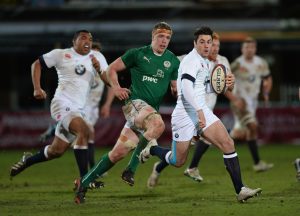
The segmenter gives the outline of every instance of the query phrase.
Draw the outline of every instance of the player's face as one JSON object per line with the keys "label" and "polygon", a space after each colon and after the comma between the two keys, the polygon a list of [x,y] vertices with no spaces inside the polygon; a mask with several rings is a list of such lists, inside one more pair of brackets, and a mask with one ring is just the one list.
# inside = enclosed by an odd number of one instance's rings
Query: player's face
{"label": "player's face", "polygon": [[171,39],[171,35],[167,33],[158,33],[152,36],[152,44],[151,44],[153,51],[159,54],[163,54],[164,52],[167,48]]}
{"label": "player's face", "polygon": [[256,53],[256,43],[244,43],[242,46],[242,51],[241,49],[243,56],[247,59],[252,59]]}
{"label": "player's face", "polygon": [[209,56],[209,58],[215,61],[219,52],[220,48],[220,41],[217,39],[213,39],[211,50]]}
{"label": "player's face", "polygon": [[194,46],[199,54],[204,58],[208,58],[209,54],[210,54],[212,45],[212,39],[211,35],[199,35],[197,41],[195,42],[194,40]]}
{"label": "player's face", "polygon": [[89,33],[81,32],[76,39],[76,40],[73,41],[73,46],[76,52],[82,55],[85,55],[89,53],[91,49],[92,45],[92,40],[93,42],[92,35]]}

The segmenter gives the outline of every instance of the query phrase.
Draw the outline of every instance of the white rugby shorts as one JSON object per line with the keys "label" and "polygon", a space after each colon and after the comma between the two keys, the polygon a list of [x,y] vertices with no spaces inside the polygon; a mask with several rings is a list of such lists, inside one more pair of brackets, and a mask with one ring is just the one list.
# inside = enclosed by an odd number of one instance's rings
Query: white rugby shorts
{"label": "white rugby shorts", "polygon": [[[189,141],[191,140],[193,136],[197,136],[198,126],[198,119],[197,114],[194,110],[189,112],[187,112],[183,109],[179,110],[175,107],[174,111],[173,111],[171,120],[172,128],[172,137],[174,141]],[[204,131],[211,125],[215,122],[219,120],[219,119],[208,107],[204,107],[203,110],[206,121],[206,127],[202,129]]]}
{"label": "white rugby shorts", "polygon": [[56,125],[55,135],[63,140],[68,143],[72,143],[76,138],[76,136],[69,131],[69,125],[72,119],[76,117],[80,117],[86,121],[85,116],[83,109],[76,107],[72,106],[72,103],[68,102],[69,101],[53,99],[51,102],[51,115],[54,120],[58,122],[57,127]]}

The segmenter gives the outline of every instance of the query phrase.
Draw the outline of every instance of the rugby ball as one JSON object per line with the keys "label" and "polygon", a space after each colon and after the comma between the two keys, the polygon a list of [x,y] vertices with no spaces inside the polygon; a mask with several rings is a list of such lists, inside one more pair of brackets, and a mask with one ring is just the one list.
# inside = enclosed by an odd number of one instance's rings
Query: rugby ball
{"label": "rugby ball", "polygon": [[226,75],[226,69],[224,65],[222,64],[217,64],[213,69],[211,73],[210,82],[211,82],[211,86],[213,90],[216,94],[221,94],[225,92],[226,88],[226,79],[225,81]]}

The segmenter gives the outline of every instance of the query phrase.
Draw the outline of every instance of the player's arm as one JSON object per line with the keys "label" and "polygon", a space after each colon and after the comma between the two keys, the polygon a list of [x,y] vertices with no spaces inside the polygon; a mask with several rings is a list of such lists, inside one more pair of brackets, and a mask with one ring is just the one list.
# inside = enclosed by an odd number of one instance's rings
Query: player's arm
{"label": "player's arm", "polygon": [[113,62],[109,65],[106,71],[107,80],[109,83],[116,97],[120,99],[121,100],[127,99],[129,97],[130,91],[126,88],[121,88],[121,87],[118,81],[118,74],[116,73],[124,71],[126,68],[126,67],[121,57],[119,57]]}
{"label": "player's arm", "polygon": [[177,98],[177,80],[171,80],[170,84],[171,92],[172,95]]}
{"label": "player's arm", "polygon": [[115,96],[113,91],[112,88],[109,87],[107,91],[106,99],[104,104],[102,106],[100,110],[100,116],[106,118],[110,116],[110,112],[111,106]]}
{"label": "player's arm", "polygon": [[[230,91],[232,91],[234,88],[235,81],[235,77],[233,73],[232,74],[230,64],[227,58],[225,56],[224,58],[224,65],[226,69],[226,89]],[[225,92],[226,94],[226,91]]]}
{"label": "player's arm", "polygon": [[31,66],[31,74],[33,86],[34,90],[33,95],[36,99],[45,99],[47,96],[46,92],[42,89],[40,84],[41,72],[42,68],[41,63],[39,59],[37,59]]}
{"label": "player's arm", "polygon": [[269,101],[269,95],[271,91],[273,83],[272,78],[272,76],[270,75],[268,76],[263,78],[262,83],[262,89],[264,101],[267,102]]}

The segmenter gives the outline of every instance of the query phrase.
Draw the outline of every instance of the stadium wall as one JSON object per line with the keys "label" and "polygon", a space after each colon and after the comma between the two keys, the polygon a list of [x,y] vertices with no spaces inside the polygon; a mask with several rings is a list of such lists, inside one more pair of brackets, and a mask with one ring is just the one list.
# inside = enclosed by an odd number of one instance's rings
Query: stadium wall
{"label": "stadium wall", "polygon": [[[51,142],[51,139],[44,143],[39,142],[39,135],[46,130],[48,126],[52,121],[49,113],[43,112],[29,111],[31,112],[4,112],[0,113],[0,149],[35,148],[45,145]],[[291,143],[300,144],[300,107],[278,107],[276,108],[259,108],[257,111],[257,116],[259,120],[260,129],[259,130],[259,141],[261,144],[266,143]],[[121,130],[124,126],[125,120],[120,109],[116,108],[112,110],[111,117],[107,119],[99,119],[95,126],[96,132],[95,142],[98,147],[103,146],[113,146],[115,143]],[[158,142],[166,145],[171,142],[171,130],[170,115],[173,108],[167,107],[163,107],[161,110],[162,115],[166,125],[166,130]],[[214,111],[224,123],[229,130],[233,125],[233,117],[229,108],[218,108]]]}

